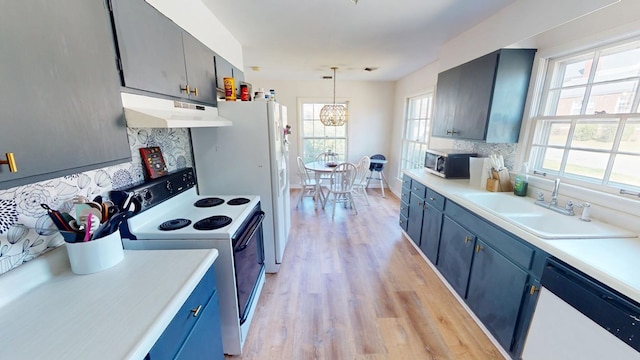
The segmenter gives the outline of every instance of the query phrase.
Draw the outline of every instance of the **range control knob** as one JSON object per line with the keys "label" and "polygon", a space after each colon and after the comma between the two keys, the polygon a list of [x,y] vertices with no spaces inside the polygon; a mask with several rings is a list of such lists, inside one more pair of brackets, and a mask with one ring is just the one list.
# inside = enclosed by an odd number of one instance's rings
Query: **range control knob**
{"label": "range control knob", "polygon": [[170,181],[166,181],[166,188],[170,193],[173,192],[173,185]]}

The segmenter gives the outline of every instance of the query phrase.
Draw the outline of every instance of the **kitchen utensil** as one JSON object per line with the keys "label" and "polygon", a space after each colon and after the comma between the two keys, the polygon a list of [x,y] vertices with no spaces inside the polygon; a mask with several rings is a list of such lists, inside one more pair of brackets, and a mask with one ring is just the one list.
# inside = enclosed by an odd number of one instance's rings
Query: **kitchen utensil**
{"label": "kitchen utensil", "polygon": [[74,219],[67,213],[63,213],[56,210],[52,209],[46,204],[41,204],[41,207],[45,209],[48,215],[52,220],[54,224],[59,230],[64,231],[72,231],[73,229],[69,226],[69,221]]}
{"label": "kitchen utensil", "polygon": [[92,223],[92,219],[93,215],[90,211],[87,216],[87,224],[85,229],[84,242],[86,242],[90,240],[91,235],[91,231],[90,231]]}

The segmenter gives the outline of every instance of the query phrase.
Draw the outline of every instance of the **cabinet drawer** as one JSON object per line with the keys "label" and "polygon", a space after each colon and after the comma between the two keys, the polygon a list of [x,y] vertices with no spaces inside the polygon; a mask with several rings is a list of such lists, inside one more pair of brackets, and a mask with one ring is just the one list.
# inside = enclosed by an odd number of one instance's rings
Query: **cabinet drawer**
{"label": "cabinet drawer", "polygon": [[194,316],[194,311],[200,306],[201,310],[209,301],[216,289],[215,280],[214,265],[210,268],[176,314],[173,319],[164,331],[149,353],[150,359],[161,358],[173,358],[177,353],[199,318]]}
{"label": "cabinet drawer", "polygon": [[404,174],[402,180],[402,188],[410,190],[411,188],[412,180],[408,175]]}
{"label": "cabinet drawer", "polygon": [[408,223],[407,216],[400,214],[399,217],[399,223],[400,227],[404,230],[407,231],[407,227]]}
{"label": "cabinet drawer", "polygon": [[411,192],[417,196],[422,199],[424,199],[426,192],[426,187],[422,184],[416,181],[412,181],[411,186]]}
{"label": "cabinet drawer", "polygon": [[451,201],[446,201],[445,213],[467,228],[472,229],[477,236],[500,251],[502,254],[520,266],[525,269],[531,269],[535,250],[531,247],[515,236],[499,228]]}
{"label": "cabinet drawer", "polygon": [[405,203],[405,204],[409,204],[411,194],[410,189],[406,188],[402,188],[401,197],[401,201]]}
{"label": "cabinet drawer", "polygon": [[426,195],[425,202],[437,209],[442,211],[443,210],[444,210],[445,201],[445,197],[431,189],[427,189]]}
{"label": "cabinet drawer", "polygon": [[408,217],[409,211],[409,206],[407,203],[403,202],[401,202],[400,205],[400,214],[406,216],[404,217]]}

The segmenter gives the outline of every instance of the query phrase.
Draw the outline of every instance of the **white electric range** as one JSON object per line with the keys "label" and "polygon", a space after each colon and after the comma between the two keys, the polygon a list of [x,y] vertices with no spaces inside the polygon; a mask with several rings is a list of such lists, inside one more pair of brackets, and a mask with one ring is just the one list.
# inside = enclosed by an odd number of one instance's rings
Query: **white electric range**
{"label": "white electric range", "polygon": [[216,275],[216,284],[219,294],[221,322],[224,353],[232,355],[240,355],[264,282],[265,275],[262,221],[265,215],[260,209],[260,197],[255,195],[221,196],[199,196],[196,190],[196,179],[190,167],[128,189],[111,192],[112,200],[122,205],[126,202],[129,209],[139,211],[120,227],[124,249],[137,250],[191,249],[214,248],[220,253],[214,264]]}

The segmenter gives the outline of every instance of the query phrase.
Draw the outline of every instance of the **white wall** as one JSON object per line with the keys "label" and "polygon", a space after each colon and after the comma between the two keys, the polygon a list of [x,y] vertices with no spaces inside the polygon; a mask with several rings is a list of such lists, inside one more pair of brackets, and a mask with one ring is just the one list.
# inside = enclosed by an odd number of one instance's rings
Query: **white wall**
{"label": "white wall", "polygon": [[[387,155],[391,153],[392,110],[394,94],[394,84],[390,82],[364,82],[340,81],[339,73],[336,82],[336,101],[349,100],[349,119],[347,124],[348,144],[348,160],[354,162],[364,155],[372,155],[378,153]],[[333,90],[333,81],[328,80],[306,81],[283,81],[261,80],[249,71],[245,76],[247,82],[251,83],[254,91],[259,88],[270,89],[276,89],[276,100],[288,108],[288,121],[292,128],[289,166],[290,170],[290,183],[294,186],[300,185],[296,170],[296,159],[299,154],[301,142],[298,99],[317,99],[321,101],[332,102]]]}
{"label": "white wall", "polygon": [[[406,98],[421,92],[432,91],[436,86],[437,73],[485,54],[502,47],[507,47],[513,44],[538,47],[537,57],[559,52],[563,49],[579,46],[597,39],[617,37],[639,29],[638,22],[640,11],[640,0],[623,0],[598,11],[593,10],[613,1],[601,0],[541,0],[533,2],[524,0],[520,0],[471,29],[443,45],[440,52],[440,59],[409,75],[397,82],[394,108],[392,149],[394,160],[400,157],[400,139],[403,123],[402,111]],[[452,143],[432,138],[432,147],[449,147]],[[402,182],[389,178],[393,192],[399,194]],[[391,164],[393,174],[398,173],[398,160]],[[526,114],[521,136],[526,130]],[[534,76],[538,71],[534,66]],[[529,109],[524,110],[528,115]],[[590,13],[581,17],[585,13]]]}

